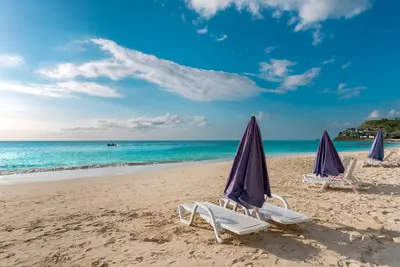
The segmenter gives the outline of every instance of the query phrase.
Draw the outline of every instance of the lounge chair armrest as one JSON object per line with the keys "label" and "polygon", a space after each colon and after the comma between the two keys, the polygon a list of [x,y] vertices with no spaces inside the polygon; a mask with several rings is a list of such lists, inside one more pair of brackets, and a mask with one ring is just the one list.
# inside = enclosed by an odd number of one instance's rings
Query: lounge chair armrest
{"label": "lounge chair armrest", "polygon": [[271,193],[271,196],[274,198],[281,200],[283,202],[285,209],[290,209],[289,205],[285,198],[275,194]]}
{"label": "lounge chair armrest", "polygon": [[191,225],[194,219],[194,217],[198,208],[199,207],[206,211],[209,214],[210,218],[210,222],[207,223],[213,222],[214,224],[215,222],[215,218],[213,213],[211,209],[210,209],[205,205],[199,202],[196,202],[194,205],[191,216],[190,220],[183,219],[181,206],[179,206],[179,210],[181,219],[180,218],[181,222],[187,225]]}
{"label": "lounge chair armrest", "polygon": [[237,211],[238,206],[239,207],[243,209],[245,214],[246,215],[250,215],[250,213],[249,209],[232,200],[225,198],[220,198],[219,201],[219,205],[227,209],[229,209],[229,206],[232,206],[232,210],[235,211]]}

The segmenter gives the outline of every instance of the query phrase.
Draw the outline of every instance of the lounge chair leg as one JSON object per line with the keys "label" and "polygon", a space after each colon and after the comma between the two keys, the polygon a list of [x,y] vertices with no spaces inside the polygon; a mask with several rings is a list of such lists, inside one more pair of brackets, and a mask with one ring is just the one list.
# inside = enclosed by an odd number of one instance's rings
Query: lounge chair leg
{"label": "lounge chair leg", "polygon": [[353,191],[358,195],[359,194],[357,190],[357,186],[353,185],[351,186]]}
{"label": "lounge chair leg", "polygon": [[220,238],[219,228],[221,227],[217,224],[213,224],[215,225],[212,225],[216,239],[218,243],[222,243],[223,241],[221,237]]}
{"label": "lounge chair leg", "polygon": [[178,207],[179,218],[182,223],[186,225],[191,226],[192,224],[193,223],[197,208],[197,204],[194,208],[191,214],[190,219],[189,221],[183,218],[183,214],[184,210],[182,206],[180,204]]}
{"label": "lounge chair leg", "polygon": [[329,186],[330,179],[326,179],[325,183],[323,183],[320,189],[321,192],[325,191]]}
{"label": "lounge chair leg", "polygon": [[200,203],[196,203],[195,206],[194,211],[196,210],[198,206],[199,206],[208,212],[210,219],[208,222],[213,228],[216,239],[218,243],[222,243],[223,241],[221,237],[220,236],[219,230],[220,228],[219,224],[215,222],[214,214],[213,213],[209,208],[204,205]]}
{"label": "lounge chair leg", "polygon": [[207,211],[210,217],[210,219],[206,221],[212,226],[218,243],[222,243],[223,241],[220,235],[219,231],[220,227],[215,221],[213,212],[208,208],[204,205],[200,203],[196,203],[191,214],[190,219],[189,221],[183,218],[183,214],[184,208],[180,205],[178,206],[178,210],[180,221],[184,224],[188,225],[188,226],[192,225],[193,222],[196,214],[197,209],[199,206],[203,209]]}
{"label": "lounge chair leg", "polygon": [[306,183],[303,179],[303,182],[304,186],[308,189],[310,189],[310,187],[307,182]]}

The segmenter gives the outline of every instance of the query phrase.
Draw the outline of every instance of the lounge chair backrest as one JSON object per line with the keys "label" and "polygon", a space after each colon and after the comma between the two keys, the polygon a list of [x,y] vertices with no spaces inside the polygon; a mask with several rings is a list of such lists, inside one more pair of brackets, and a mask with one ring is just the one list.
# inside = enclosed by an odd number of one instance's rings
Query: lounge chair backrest
{"label": "lounge chair backrest", "polygon": [[352,174],[354,170],[357,160],[357,159],[352,158],[351,157],[350,162],[345,172],[344,177],[346,179],[348,179],[352,177]]}
{"label": "lounge chair backrest", "polygon": [[342,159],[342,163],[344,168],[347,169],[347,167],[348,167],[351,160],[351,157],[345,156],[343,156]]}
{"label": "lounge chair backrest", "polygon": [[394,153],[394,151],[390,151],[384,158],[383,161],[387,161]]}

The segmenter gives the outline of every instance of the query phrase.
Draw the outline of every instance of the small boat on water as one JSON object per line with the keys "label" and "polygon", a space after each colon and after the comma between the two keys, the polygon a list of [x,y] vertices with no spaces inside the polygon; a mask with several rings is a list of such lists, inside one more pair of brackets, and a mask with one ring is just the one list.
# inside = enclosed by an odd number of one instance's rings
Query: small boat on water
{"label": "small boat on water", "polygon": [[117,144],[113,143],[109,143],[106,145],[110,147],[111,146],[117,146]]}

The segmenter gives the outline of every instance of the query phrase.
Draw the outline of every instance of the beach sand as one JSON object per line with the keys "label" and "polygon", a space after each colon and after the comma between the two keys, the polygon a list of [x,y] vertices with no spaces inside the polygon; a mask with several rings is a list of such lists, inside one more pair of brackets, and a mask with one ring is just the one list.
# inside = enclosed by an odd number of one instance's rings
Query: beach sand
{"label": "beach sand", "polygon": [[[268,167],[272,191],[286,197],[293,209],[313,217],[314,222],[292,227],[271,226],[268,231],[244,236],[237,236],[227,233],[223,233],[224,244],[217,244],[210,226],[199,218],[193,227],[183,225],[178,221],[177,204],[198,201],[217,202],[223,191],[232,162],[223,162],[181,167],[123,176],[79,179],[63,181],[0,186],[0,266],[199,266],[400,266],[400,168],[361,168],[361,161],[356,165],[355,177],[364,182],[371,184],[372,188],[357,195],[350,190],[330,190],[321,192],[305,189],[301,175],[312,171],[313,157],[268,158]],[[358,157],[365,158],[366,153],[356,153]]]}

